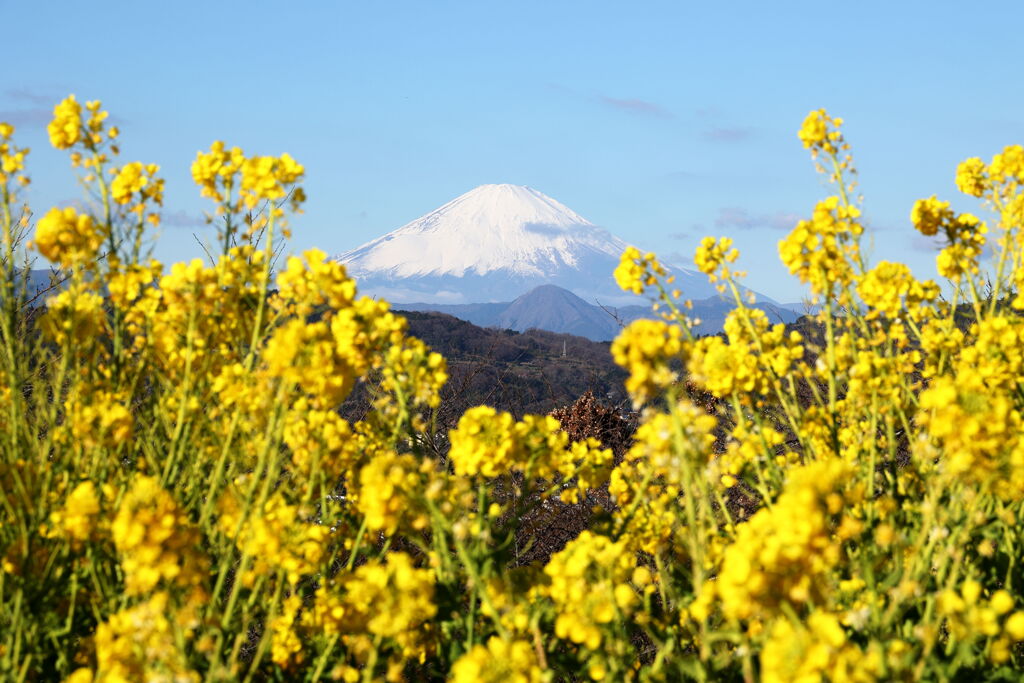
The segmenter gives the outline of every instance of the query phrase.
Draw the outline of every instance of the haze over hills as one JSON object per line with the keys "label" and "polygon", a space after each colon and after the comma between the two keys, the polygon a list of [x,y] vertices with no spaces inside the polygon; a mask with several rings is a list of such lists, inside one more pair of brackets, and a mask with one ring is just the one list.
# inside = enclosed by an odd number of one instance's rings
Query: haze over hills
{"label": "haze over hills", "polygon": [[[430,311],[444,313],[481,327],[509,329],[519,332],[535,329],[580,336],[596,341],[606,341],[614,339],[623,326],[634,320],[653,316],[649,306],[602,307],[590,304],[566,289],[553,285],[541,285],[511,302],[478,304],[433,304],[429,303],[395,304],[396,310],[423,312]],[[702,321],[693,330],[698,334],[715,334],[721,330],[727,313],[734,306],[716,297],[693,301],[692,317]],[[788,308],[766,303],[760,303],[755,306],[766,311],[770,322],[793,322],[800,316]]]}
{"label": "haze over hills", "polygon": [[[618,305],[636,304],[637,299],[616,287],[612,274],[628,242],[595,225],[553,198],[529,187],[503,184],[479,186],[429,213],[381,237],[336,257],[358,281],[361,292],[400,302],[463,304],[497,302],[508,302],[541,285],[553,284],[568,290],[591,304]],[[683,268],[672,268],[678,286],[687,298],[702,299],[717,294],[702,274]]]}

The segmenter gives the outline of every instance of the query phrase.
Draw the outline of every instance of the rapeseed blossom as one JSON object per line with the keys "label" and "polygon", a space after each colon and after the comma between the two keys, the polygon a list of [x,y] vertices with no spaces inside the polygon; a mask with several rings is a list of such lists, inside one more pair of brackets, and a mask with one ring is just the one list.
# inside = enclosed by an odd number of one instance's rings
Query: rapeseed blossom
{"label": "rapeseed blossom", "polygon": [[[278,259],[287,213],[301,209],[305,168],[290,156],[254,156],[218,141],[194,158],[192,178],[212,203],[219,237],[209,259],[165,265],[145,258],[148,226],[159,221],[164,189],[155,164],[114,162],[121,139],[97,100],[81,104],[72,96],[57,105],[48,133],[101,203],[99,212],[69,207],[45,212],[34,227],[34,247],[69,278],[38,312],[24,305],[8,267],[0,274],[0,673],[9,678],[74,681],[287,679],[292,680],[679,680],[852,681],[1019,677],[1024,630],[1019,555],[1024,484],[1024,322],[1024,147],[1008,145],[988,163],[973,157],[956,168],[956,186],[991,214],[983,220],[933,196],[913,205],[911,223],[940,247],[936,266],[953,285],[949,296],[899,262],[868,263],[860,248],[863,212],[841,118],[811,111],[797,134],[833,191],[779,243],[779,256],[822,306],[796,327],[774,324],[748,301],[738,252],[728,238],[705,238],[695,253],[696,266],[735,303],[719,336],[698,338],[669,276],[655,255],[627,248],[613,276],[624,290],[654,298],[652,317],[630,324],[610,346],[637,411],[620,421],[626,437],[605,443],[548,415],[520,415],[478,405],[454,421],[446,404],[448,367],[385,302],[363,297],[343,266],[316,249]],[[3,258],[12,265],[31,224],[18,196],[28,151],[15,145],[13,127],[0,122]]]}

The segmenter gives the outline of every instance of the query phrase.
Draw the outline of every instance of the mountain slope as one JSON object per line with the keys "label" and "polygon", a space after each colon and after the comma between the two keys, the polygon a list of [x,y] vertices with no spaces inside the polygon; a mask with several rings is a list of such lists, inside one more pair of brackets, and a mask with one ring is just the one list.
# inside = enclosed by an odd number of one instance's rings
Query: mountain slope
{"label": "mountain slope", "polygon": [[[569,290],[589,303],[623,304],[635,301],[616,286],[612,274],[627,243],[589,221],[557,201],[530,187],[506,185],[482,185],[396,230],[336,257],[358,281],[361,291],[397,302],[450,303],[454,304],[509,301],[541,284],[554,284]],[[705,298],[716,293],[703,275],[686,269],[674,268],[678,286],[691,298]]]}
{"label": "mountain slope", "polygon": [[582,336],[594,340],[609,340],[615,337],[619,328],[614,318],[599,307],[591,305],[568,290],[552,285],[543,285],[514,300],[498,317],[497,327],[521,331],[533,328]]}

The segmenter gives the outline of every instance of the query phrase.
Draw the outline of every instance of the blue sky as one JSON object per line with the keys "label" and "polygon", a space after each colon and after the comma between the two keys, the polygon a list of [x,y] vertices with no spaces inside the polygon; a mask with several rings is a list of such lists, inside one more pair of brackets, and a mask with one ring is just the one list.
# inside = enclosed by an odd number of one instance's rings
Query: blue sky
{"label": "blue sky", "polygon": [[873,259],[907,260],[919,276],[934,276],[934,250],[914,235],[908,217],[913,200],[936,194],[966,211],[977,208],[954,190],[954,166],[969,155],[989,158],[1005,145],[1024,142],[1024,102],[1018,42],[1024,3],[991,1],[976,11],[961,2],[504,2],[32,2],[0,2],[5,29],[5,67],[0,73],[0,119],[16,124],[18,141],[31,146],[32,202],[35,212],[82,196],[63,154],[48,147],[44,129],[53,105],[67,93],[102,101],[123,128],[123,159],[159,163],[167,180],[166,219],[155,253],[166,262],[199,256],[204,203],[187,171],[195,153],[217,138],[257,154],[290,153],[307,167],[307,213],[293,222],[293,250],[316,246],[337,254],[395,228],[480,184],[508,182],[533,186],[629,241],[685,265],[703,234],[734,236],[751,287],[782,300],[799,300],[804,290],[778,263],[776,242],[826,191],[795,135],[806,112],[819,106],[844,117],[861,177]]}

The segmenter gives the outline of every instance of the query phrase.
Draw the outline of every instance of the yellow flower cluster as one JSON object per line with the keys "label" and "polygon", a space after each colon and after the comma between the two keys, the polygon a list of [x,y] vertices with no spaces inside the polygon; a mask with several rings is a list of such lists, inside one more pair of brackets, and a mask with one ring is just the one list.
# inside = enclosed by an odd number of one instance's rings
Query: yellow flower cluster
{"label": "yellow flower cluster", "polygon": [[104,448],[114,450],[130,441],[133,431],[133,417],[125,404],[124,399],[104,390],[89,391],[87,396],[76,396],[67,404],[67,410],[71,433],[77,445],[85,449]]}
{"label": "yellow flower cluster", "polygon": [[636,247],[628,247],[620,257],[620,262],[613,274],[618,285],[625,291],[637,294],[643,294],[647,287],[655,285],[658,276],[665,276],[667,272],[657,259],[653,253],[642,254]]}
{"label": "yellow flower cluster", "polygon": [[779,255],[784,265],[803,282],[810,284],[812,292],[817,295],[829,297],[849,286],[854,281],[854,270],[851,264],[860,262],[860,251],[856,239],[864,231],[858,220],[861,212],[855,207],[844,204],[839,197],[832,196],[818,203],[815,208],[812,219],[800,221],[791,233],[779,243]]}
{"label": "yellow flower cluster", "polygon": [[105,238],[103,231],[88,214],[80,214],[73,206],[63,209],[53,208],[38,221],[34,243],[46,259],[67,268],[80,266],[94,261]]}
{"label": "yellow flower cluster", "polygon": [[381,389],[394,395],[403,397],[410,405],[422,408],[436,409],[440,404],[440,389],[448,381],[447,363],[441,355],[432,351],[421,341],[412,337],[406,337],[398,344],[390,346],[385,352],[382,371]]}
{"label": "yellow flower cluster", "polygon": [[820,604],[822,596],[828,592],[829,571],[840,561],[840,543],[834,536],[836,519],[846,505],[856,502],[856,489],[841,494],[851,472],[850,465],[839,460],[826,460],[791,469],[785,488],[773,506],[759,511],[738,529],[735,541],[726,549],[716,587],[723,613],[727,618],[744,620],[773,618],[780,614],[781,605],[787,602],[792,605]]}
{"label": "yellow flower cluster", "polygon": [[561,551],[552,556],[544,570],[551,582],[546,591],[556,608],[558,615],[555,622],[555,634],[594,651],[602,645],[603,631],[608,625],[629,615],[638,601],[636,592],[629,582],[636,564],[635,555],[628,550],[626,544],[584,531]]}
{"label": "yellow flower cluster", "polygon": [[[59,209],[40,220],[36,243],[71,279],[37,311],[0,295],[0,675],[28,680],[499,680],[723,680],[820,681],[1016,679],[1024,665],[1019,553],[1024,502],[1024,321],[1010,305],[1024,305],[1024,147],[1007,147],[988,164],[971,158],[957,169],[957,187],[994,213],[993,271],[981,273],[987,224],[933,197],[914,206],[915,225],[946,240],[939,270],[954,281],[949,303],[900,263],[865,264],[851,161],[836,118],[812,111],[799,136],[835,189],[780,245],[781,258],[823,304],[792,329],[749,306],[728,238],[703,240],[695,261],[736,302],[720,336],[697,338],[655,256],[628,249],[615,276],[627,291],[656,294],[653,319],[633,323],[612,346],[640,413],[558,411],[573,421],[473,407],[456,424],[441,400],[447,367],[385,303],[359,297],[344,268],[317,250],[277,261],[286,196],[301,202],[302,167],[290,157],[251,157],[217,142],[193,164],[194,180],[218,204],[218,255],[168,268],[142,259],[147,211],[157,212],[163,193],[154,165],[106,165],[116,135],[96,101],[82,107],[72,97],[59,105],[50,133],[104,204],[101,217]],[[20,229],[14,195],[5,184],[0,214],[11,264]],[[24,173],[24,156],[0,123],[0,150],[5,178]],[[0,292],[12,292],[11,269],[0,268]]]}
{"label": "yellow flower cluster", "polygon": [[279,570],[283,571],[291,584],[297,583],[301,576],[315,573],[321,562],[330,530],[324,526],[304,520],[297,506],[288,504],[278,493],[258,507],[258,514],[247,517],[239,493],[227,492],[220,500],[218,526],[220,531],[233,541],[240,552],[251,561],[251,569],[241,577],[242,581],[251,584],[258,576],[271,574]]}
{"label": "yellow flower cluster", "polygon": [[159,225],[159,213],[146,213],[147,205],[163,205],[164,180],[156,176],[160,166],[153,164],[144,165],[140,162],[132,162],[118,169],[110,169],[115,176],[110,184],[111,197],[116,204],[126,206],[129,212],[134,212],[139,220],[147,219],[152,225]]}
{"label": "yellow flower cluster", "polygon": [[335,311],[351,306],[356,294],[355,282],[347,277],[344,266],[336,261],[328,259],[327,254],[320,250],[313,249],[303,253],[303,258],[293,256],[288,258],[284,269],[277,275],[278,303],[290,302],[295,315],[302,317],[311,315],[314,311],[323,306]]}
{"label": "yellow flower cluster", "polygon": [[63,348],[70,342],[81,344],[80,351],[93,346],[95,342],[108,327],[103,308],[103,299],[87,284],[75,283],[47,301],[47,309],[41,321],[41,327],[45,338]]}
{"label": "yellow flower cluster", "polygon": [[393,640],[406,657],[419,656],[423,651],[423,643],[430,630],[425,624],[438,612],[434,597],[436,579],[434,570],[416,568],[408,555],[401,552],[387,554],[384,562],[372,561],[356,569],[354,573],[343,581],[346,630],[355,633],[365,633]]}
{"label": "yellow flower cluster", "polygon": [[[304,167],[286,153],[279,157],[265,156],[247,158],[242,165],[241,194],[247,208],[254,208],[260,201],[274,201],[288,195],[288,188],[296,183],[304,174]],[[304,197],[300,190],[293,193],[291,198],[294,211],[301,204]]]}
{"label": "yellow flower cluster", "polygon": [[648,412],[635,435],[633,444],[622,461],[611,473],[609,491],[618,505],[615,516],[631,548],[653,554],[671,547],[680,519],[672,508],[686,486],[688,473],[705,465],[712,457],[713,431],[717,420],[689,402],[677,403],[670,413]]}
{"label": "yellow flower cluster", "polygon": [[[450,448],[448,455],[457,476],[494,478],[516,471],[541,480],[558,481],[564,489],[559,496],[566,502],[576,502],[580,493],[598,487],[608,480],[612,462],[612,454],[593,439],[570,445],[568,437],[560,428],[559,422],[551,416],[527,415],[518,423],[507,412],[499,412],[488,406],[477,406],[466,411],[460,419],[456,429],[449,432]],[[575,484],[568,483],[575,477]]]}
{"label": "yellow flower cluster", "polygon": [[956,176],[956,184],[959,190],[965,194],[979,198],[983,196],[988,186],[987,169],[981,158],[974,157],[964,161],[957,167]]}
{"label": "yellow flower cluster", "polygon": [[850,643],[838,619],[832,614],[816,611],[807,618],[806,627],[799,622],[795,623],[787,617],[780,617],[773,622],[761,657],[762,679],[765,683],[788,683],[798,681],[845,681],[851,683],[871,683],[878,680],[884,669],[881,654],[876,648],[866,654],[854,644]]}
{"label": "yellow flower cluster", "polygon": [[394,534],[402,527],[412,532],[421,531],[428,525],[427,513],[417,501],[416,494],[423,489],[422,469],[432,467],[428,461],[421,466],[413,456],[407,454],[383,453],[377,455],[359,471],[359,491],[356,506],[364,517],[368,529],[390,535]]}
{"label": "yellow flower cluster", "polygon": [[734,246],[731,238],[723,237],[717,240],[711,237],[705,237],[695,251],[694,262],[698,269],[707,275],[712,283],[729,278],[731,273],[727,264],[734,263],[740,254]]}
{"label": "yellow flower cluster", "polygon": [[[830,179],[834,182],[840,180],[839,172],[850,168],[851,161],[848,154],[839,160],[839,152],[845,152],[849,149],[840,130],[844,122],[842,118],[830,116],[825,109],[810,111],[798,132],[798,136],[805,148],[809,150],[813,159],[817,162],[821,153],[835,161],[836,169],[830,173]],[[819,165],[819,170],[825,170]]]}
{"label": "yellow flower cluster", "polygon": [[68,149],[79,141],[82,136],[82,109],[74,95],[71,95],[54,107],[54,118],[48,125],[48,132],[51,144],[58,149]]}
{"label": "yellow flower cluster", "polygon": [[611,349],[612,357],[617,364],[629,371],[626,388],[633,400],[634,408],[654,397],[661,394],[678,381],[682,363],[683,333],[679,326],[656,320],[640,319],[630,323],[613,341]]}
{"label": "yellow flower cluster", "polygon": [[[47,130],[51,144],[58,149],[70,149],[80,144],[95,156],[83,162],[77,151],[71,158],[75,166],[81,163],[87,167],[98,167],[106,160],[100,149],[104,141],[104,121],[109,117],[108,112],[101,110],[101,101],[86,101],[85,108],[88,118],[83,121],[82,107],[74,95],[70,95],[53,108],[54,117],[48,125]],[[120,134],[115,126],[106,131],[107,139],[112,141]],[[112,151],[117,152],[116,147],[112,147]]]}
{"label": "yellow flower cluster", "polygon": [[533,648],[530,643],[519,640],[509,642],[497,636],[492,636],[485,645],[477,645],[452,664],[451,679],[454,683],[539,683],[543,680]]}
{"label": "yellow flower cluster", "polygon": [[[1016,500],[1024,490],[1024,443],[1018,438],[1024,429],[1019,408],[1006,392],[1008,386],[1017,391],[1019,375],[1011,375],[1013,366],[1020,367],[1021,349],[1020,324],[999,331],[1000,335],[961,359],[956,377],[938,376],[921,395],[919,420],[923,430],[945,454],[938,466],[950,479],[963,479],[992,490],[1005,500]],[[922,441],[915,444],[920,457],[928,457],[932,450],[931,441]],[[1008,348],[1010,362],[1006,364],[1000,356],[1003,348]],[[1007,344],[1001,348],[997,343],[1001,341]]]}
{"label": "yellow flower cluster", "polygon": [[334,478],[338,478],[352,467],[358,454],[354,452],[350,424],[332,410],[318,410],[311,407],[308,400],[304,397],[297,400],[286,415],[282,435],[283,440],[290,450],[292,463],[297,471],[307,476],[316,471],[324,471]]}
{"label": "yellow flower cluster", "polygon": [[[946,589],[937,596],[937,608],[939,613],[946,618],[951,638],[960,641],[974,638],[995,637],[1005,632],[1006,637],[996,646],[996,650],[1002,650],[1005,655],[999,659],[1005,661],[1006,651],[1012,641],[1021,639],[1024,622],[1024,612],[1017,612],[1011,615],[1015,602],[1013,597],[1006,589],[997,591],[987,600],[983,598],[983,585],[975,579],[968,579],[960,585],[960,590]],[[1001,624],[1001,618],[1007,616],[1005,623]]]}
{"label": "yellow flower cluster", "polygon": [[51,523],[59,529],[76,543],[88,540],[94,535],[101,520],[99,516],[101,509],[95,485],[92,481],[85,481],[78,484],[67,497],[61,510],[53,512],[50,517]]}
{"label": "yellow flower cluster", "polygon": [[26,186],[30,180],[23,174],[25,159],[30,149],[17,147],[10,142],[14,132],[14,127],[8,123],[0,122],[0,189],[10,192],[9,185],[12,176],[17,177],[19,183]]}
{"label": "yellow flower cluster", "polygon": [[157,592],[146,601],[112,615],[109,620],[99,625],[95,635],[96,665],[95,675],[89,669],[80,669],[70,680],[76,683],[111,683],[134,680],[187,682],[200,680],[199,675],[188,667],[187,655],[179,648],[184,629],[169,618],[170,611],[169,596],[166,592]]}
{"label": "yellow flower cluster", "polygon": [[198,152],[196,158],[191,167],[191,171],[194,182],[201,188],[201,195],[212,199],[219,204],[226,201],[230,201],[231,193],[245,159],[244,153],[237,147],[227,148],[224,142],[216,141],[211,144],[209,153]]}
{"label": "yellow flower cluster", "polygon": [[727,341],[717,336],[703,338],[694,343],[687,365],[692,380],[720,398],[729,398],[738,393],[745,395],[767,394],[772,390],[776,377],[787,375],[794,361],[803,358],[802,336],[795,330],[787,334],[783,324],[769,325],[767,315],[760,309],[737,308],[729,313],[724,325]]}
{"label": "yellow flower cluster", "polygon": [[495,477],[510,472],[513,468],[521,467],[520,453],[513,437],[513,427],[515,422],[510,413],[497,411],[489,406],[477,406],[466,411],[460,419],[457,428],[450,433],[451,446],[449,456],[456,474],[462,476],[473,476],[479,474],[485,477]]}
{"label": "yellow flower cluster", "polygon": [[942,249],[936,259],[936,264],[939,274],[948,279],[955,281],[959,280],[965,275],[978,275],[978,264],[986,242],[987,227],[972,216],[965,214],[960,217],[959,224],[949,235],[950,245]]}
{"label": "yellow flower cluster", "polygon": [[145,595],[158,586],[192,589],[202,586],[209,561],[198,552],[199,535],[186,514],[154,477],[137,476],[122,500],[111,525],[111,532],[125,576],[126,592],[131,595]]}
{"label": "yellow flower cluster", "polygon": [[905,314],[916,320],[924,318],[929,311],[929,305],[939,297],[939,288],[932,280],[921,282],[914,278],[908,267],[904,264],[882,261],[864,275],[857,284],[857,291],[863,301],[877,313],[891,319],[895,319]]}

